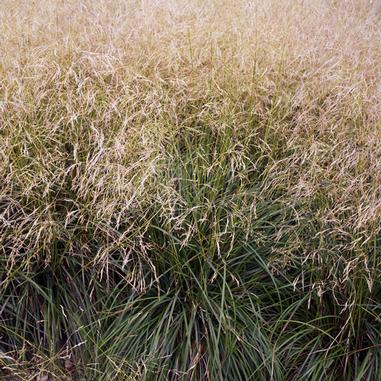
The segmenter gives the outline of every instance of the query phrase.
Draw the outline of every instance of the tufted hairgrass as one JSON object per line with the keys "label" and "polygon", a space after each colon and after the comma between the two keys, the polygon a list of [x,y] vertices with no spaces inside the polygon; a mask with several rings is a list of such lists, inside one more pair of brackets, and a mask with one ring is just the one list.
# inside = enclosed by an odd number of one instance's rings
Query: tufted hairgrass
{"label": "tufted hairgrass", "polygon": [[381,380],[381,176],[381,84],[380,14],[372,1],[279,1],[108,1],[2,1],[0,20],[0,222],[0,378],[7,380],[245,380],[262,381]]}

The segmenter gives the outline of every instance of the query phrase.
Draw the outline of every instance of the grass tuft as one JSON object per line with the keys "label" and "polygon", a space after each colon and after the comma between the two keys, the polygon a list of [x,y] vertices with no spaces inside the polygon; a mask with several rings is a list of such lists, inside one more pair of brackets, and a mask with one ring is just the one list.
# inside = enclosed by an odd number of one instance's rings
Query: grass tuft
{"label": "grass tuft", "polygon": [[365,0],[333,1],[294,0],[244,1],[92,1],[3,0],[0,18],[0,228],[0,378],[6,380],[128,380],[376,381],[381,379],[381,176],[381,84],[380,14],[377,3]]}

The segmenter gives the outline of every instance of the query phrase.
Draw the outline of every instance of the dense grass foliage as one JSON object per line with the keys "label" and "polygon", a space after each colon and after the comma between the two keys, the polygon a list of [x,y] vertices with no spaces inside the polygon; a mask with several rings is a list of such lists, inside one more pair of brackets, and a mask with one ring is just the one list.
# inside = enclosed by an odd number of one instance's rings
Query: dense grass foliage
{"label": "dense grass foliage", "polygon": [[379,381],[381,377],[381,17],[372,1],[295,0],[143,1],[102,0],[98,1],[2,0],[0,16],[0,213],[0,378],[6,380],[127,380]]}

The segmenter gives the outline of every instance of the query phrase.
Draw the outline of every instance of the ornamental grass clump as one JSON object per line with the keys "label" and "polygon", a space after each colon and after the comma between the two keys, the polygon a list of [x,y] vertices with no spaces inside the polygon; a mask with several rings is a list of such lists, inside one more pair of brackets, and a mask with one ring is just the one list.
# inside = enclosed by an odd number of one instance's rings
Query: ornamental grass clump
{"label": "ornamental grass clump", "polygon": [[381,21],[376,5],[369,1],[181,1],[38,1],[3,1],[0,21],[0,173],[0,378],[6,380],[240,380],[305,381],[381,380],[381,101]]}

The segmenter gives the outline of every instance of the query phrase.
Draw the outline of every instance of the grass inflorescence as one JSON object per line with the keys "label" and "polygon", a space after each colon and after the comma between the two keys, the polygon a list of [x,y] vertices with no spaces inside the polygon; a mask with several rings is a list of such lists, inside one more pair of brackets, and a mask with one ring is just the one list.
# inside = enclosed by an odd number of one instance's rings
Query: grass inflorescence
{"label": "grass inflorescence", "polygon": [[0,220],[0,378],[7,380],[141,380],[376,381],[381,379],[381,77],[380,14],[375,3],[366,0],[172,1],[22,1],[3,0],[0,21]]}

